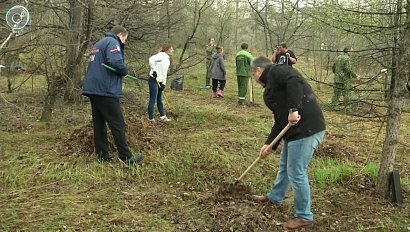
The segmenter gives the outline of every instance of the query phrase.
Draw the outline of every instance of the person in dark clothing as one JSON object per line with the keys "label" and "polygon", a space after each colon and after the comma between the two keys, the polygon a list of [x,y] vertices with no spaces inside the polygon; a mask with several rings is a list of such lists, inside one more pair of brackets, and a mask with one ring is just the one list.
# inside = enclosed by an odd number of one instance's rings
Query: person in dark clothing
{"label": "person in dark clothing", "polygon": [[[95,151],[100,161],[111,161],[112,157],[108,151],[108,144],[106,122],[110,128],[116,145],[119,157],[123,162],[129,165],[139,163],[143,160],[143,155],[133,155],[128,146],[126,141],[125,130],[125,124],[123,114],[121,110],[119,99],[123,96],[122,91],[122,78],[128,74],[128,70],[124,62],[124,44],[128,36],[127,30],[123,27],[119,26],[114,26],[111,31],[105,34],[105,37],[100,40],[92,47],[89,59],[89,63],[83,85],[82,94],[88,97],[91,103],[94,135]],[[104,67],[102,63],[116,70],[116,73]]]}
{"label": "person in dark clothing", "polygon": [[284,43],[280,43],[273,52],[272,55],[272,61],[273,63],[284,64],[291,66],[297,62],[297,59],[293,51],[289,50],[286,44]]}
{"label": "person in dark clothing", "polygon": [[280,158],[279,168],[275,182],[268,194],[263,196],[253,195],[252,197],[255,201],[262,202],[271,202],[275,204],[281,204],[290,185],[293,190],[294,196],[295,218],[286,222],[282,225],[284,229],[295,229],[312,225],[313,221],[313,215],[311,211],[311,206],[310,187],[308,179],[307,170],[309,163],[316,148],[324,138],[325,130],[325,122],[323,114],[313,92],[311,87],[298,71],[287,65],[283,64],[272,64],[270,59],[262,56],[255,59],[251,65],[252,75],[258,83],[264,86],[264,101],[266,105],[274,114],[274,124],[268,137],[265,143],[260,150],[260,157],[265,158],[274,150],[279,146],[280,139],[270,150],[269,145],[288,123],[293,125],[283,136],[284,143]]}
{"label": "person in dark clothing", "polygon": [[[224,91],[223,93],[226,83],[226,70],[224,62],[223,53],[223,47],[219,46],[216,46],[216,50],[217,52],[212,56],[212,60],[211,64],[209,68],[209,76],[212,80],[212,85],[213,95],[212,93],[213,98],[223,98],[224,96]],[[218,87],[218,82],[219,84],[219,90]]]}

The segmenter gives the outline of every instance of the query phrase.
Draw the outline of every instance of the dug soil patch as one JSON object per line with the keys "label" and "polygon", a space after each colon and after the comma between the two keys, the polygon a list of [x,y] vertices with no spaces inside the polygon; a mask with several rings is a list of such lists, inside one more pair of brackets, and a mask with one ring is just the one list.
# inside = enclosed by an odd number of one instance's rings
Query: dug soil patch
{"label": "dug soil patch", "polygon": [[[142,149],[138,151],[147,151],[155,147],[159,147],[164,145],[153,139],[161,134],[161,128],[166,126],[158,123],[155,126],[143,117],[130,114],[125,116],[126,130],[126,136],[128,145],[132,148]],[[88,123],[76,129],[66,137],[62,139],[58,147],[59,153],[66,155],[92,155],[94,151],[94,141],[92,121],[89,121]],[[109,151],[111,153],[116,153],[116,148],[110,129],[107,126]]]}

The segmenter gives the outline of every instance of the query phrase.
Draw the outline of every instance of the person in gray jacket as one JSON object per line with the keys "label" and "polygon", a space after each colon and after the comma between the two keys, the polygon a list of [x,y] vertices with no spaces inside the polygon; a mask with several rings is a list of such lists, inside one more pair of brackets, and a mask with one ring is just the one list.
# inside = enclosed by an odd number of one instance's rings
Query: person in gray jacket
{"label": "person in gray jacket", "polygon": [[[213,95],[211,95],[215,98],[223,98],[223,91],[225,87],[226,81],[226,71],[224,63],[223,52],[223,47],[217,46],[216,47],[217,54],[216,52],[212,57],[212,61],[209,70],[209,76],[212,80],[212,85]],[[219,90],[218,87],[218,82],[219,84]]]}

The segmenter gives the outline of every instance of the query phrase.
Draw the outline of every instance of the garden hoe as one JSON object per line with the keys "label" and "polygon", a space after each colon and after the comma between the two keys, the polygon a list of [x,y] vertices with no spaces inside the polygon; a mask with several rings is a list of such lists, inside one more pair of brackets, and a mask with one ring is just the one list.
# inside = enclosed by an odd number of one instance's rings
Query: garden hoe
{"label": "garden hoe", "polygon": [[[147,81],[147,79],[139,77],[132,76],[127,74],[125,77],[133,80],[137,80],[136,81],[140,79],[143,80]],[[116,70],[112,67],[103,63],[101,65],[109,70],[110,70],[114,72],[116,72]]]}
{"label": "garden hoe", "polygon": [[252,78],[249,78],[249,101],[251,105],[255,105],[254,93],[253,84]]}
{"label": "garden hoe", "polygon": [[[271,149],[273,146],[273,145],[277,143],[288,130],[292,125],[289,122],[286,126],[276,137],[268,146],[267,149]],[[250,171],[261,158],[259,155],[252,164],[244,171],[240,177],[236,179],[235,185],[237,185],[242,178]]]}
{"label": "garden hoe", "polygon": [[[224,186],[223,186],[218,190],[219,194],[229,194],[234,192],[238,192],[240,194],[244,194],[250,192],[250,190],[249,186],[239,185],[238,184],[241,179],[258,163],[261,158],[259,155],[255,160],[242,174],[239,178],[237,178],[234,184],[228,184]],[[274,144],[276,144],[289,129],[292,126],[289,122],[286,126],[267,147],[268,149],[272,148]]]}
{"label": "garden hoe", "polygon": [[[163,96],[166,104],[167,104],[168,109],[170,109],[170,105],[167,97],[166,96],[164,91],[162,91]],[[157,79],[155,77],[156,82],[158,86],[158,88],[161,88],[161,86]]]}

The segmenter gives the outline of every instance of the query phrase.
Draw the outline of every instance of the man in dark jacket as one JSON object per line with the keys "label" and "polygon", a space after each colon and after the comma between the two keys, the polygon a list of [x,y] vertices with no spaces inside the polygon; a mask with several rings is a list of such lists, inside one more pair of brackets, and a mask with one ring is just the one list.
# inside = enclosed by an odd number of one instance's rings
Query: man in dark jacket
{"label": "man in dark jacket", "polygon": [[[115,26],[110,32],[106,33],[105,37],[98,41],[93,47],[90,54],[88,67],[83,86],[82,94],[89,97],[91,103],[93,123],[95,150],[100,161],[111,161],[112,159],[108,151],[108,145],[106,123],[107,122],[111,130],[118,152],[119,158],[126,164],[133,164],[141,162],[143,158],[142,154],[133,156],[126,142],[124,117],[121,108],[119,99],[123,96],[122,91],[122,78],[128,74],[128,70],[124,62],[124,44],[128,36],[127,30],[123,27],[119,26]],[[115,72],[105,68],[102,64],[109,66],[116,70]]]}
{"label": "man in dark jacket", "polygon": [[310,226],[313,222],[313,215],[311,209],[310,187],[307,174],[307,169],[315,149],[323,139],[325,132],[325,121],[322,112],[310,86],[302,76],[295,69],[288,65],[284,64],[271,64],[271,60],[265,57],[257,57],[252,64],[252,74],[256,81],[265,87],[264,94],[264,100],[267,107],[273,112],[275,121],[270,133],[265,143],[260,150],[260,157],[265,158],[274,150],[279,146],[280,139],[270,150],[268,146],[288,123],[294,125],[283,135],[284,145],[281,154],[279,168],[275,182],[269,193],[264,196],[258,196],[254,195],[253,200],[261,202],[271,202],[275,204],[280,204],[283,200],[290,184],[293,190],[294,196],[295,218],[286,222],[282,225],[284,229],[296,229],[306,226]]}
{"label": "man in dark jacket", "polygon": [[297,59],[293,51],[289,50],[286,44],[284,43],[280,43],[273,52],[272,57],[272,62],[274,63],[283,64],[287,64],[290,66],[291,66],[297,62]]}

